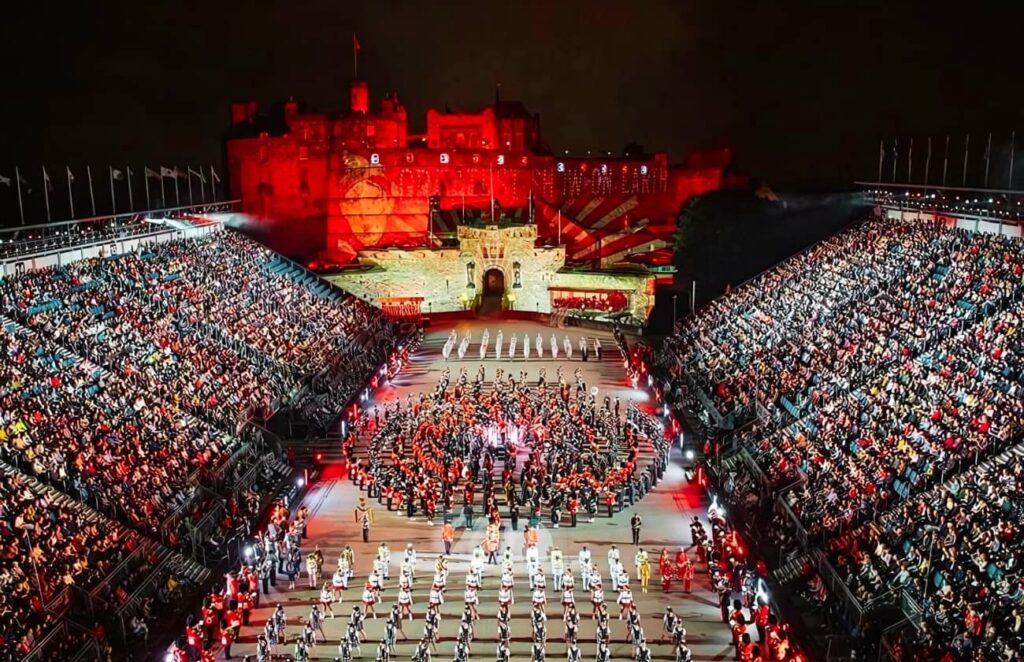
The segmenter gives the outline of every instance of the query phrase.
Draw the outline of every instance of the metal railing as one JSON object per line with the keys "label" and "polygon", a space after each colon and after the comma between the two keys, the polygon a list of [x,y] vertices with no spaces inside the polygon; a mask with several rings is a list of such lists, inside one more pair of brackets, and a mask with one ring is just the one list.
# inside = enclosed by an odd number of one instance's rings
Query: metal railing
{"label": "metal railing", "polygon": [[0,259],[11,258],[74,248],[83,245],[137,238],[154,232],[154,222],[189,214],[196,215],[231,212],[238,206],[240,200],[228,200],[214,203],[199,204],[85,218],[53,223],[0,228]]}

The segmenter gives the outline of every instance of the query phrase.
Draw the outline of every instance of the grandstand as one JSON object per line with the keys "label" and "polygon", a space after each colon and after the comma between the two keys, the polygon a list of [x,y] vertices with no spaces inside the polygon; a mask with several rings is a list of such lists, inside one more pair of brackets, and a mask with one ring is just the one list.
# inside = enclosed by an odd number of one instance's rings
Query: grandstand
{"label": "grandstand", "polygon": [[774,574],[777,585],[798,585],[808,604],[832,611],[831,633],[854,636],[860,648],[876,644],[893,659],[1009,659],[1021,650],[1024,595],[1018,566],[1024,547],[1019,487],[1024,476],[1024,364],[1020,327],[1024,301],[1024,246],[1017,223],[1004,219],[964,219],[951,209],[938,212],[917,192],[912,212],[904,208],[904,195],[879,192],[875,214],[747,282],[680,323],[659,359],[670,396],[699,430],[716,441],[721,454],[709,462],[728,502],[750,522],[750,532],[767,532],[782,561]]}
{"label": "grandstand", "polygon": [[20,230],[5,235],[0,299],[0,497],[5,505],[0,530],[6,560],[2,577],[0,659],[99,659],[107,642],[123,647],[132,635],[129,623],[135,615],[175,614],[202,590],[220,564],[236,557],[271,501],[293,488],[277,437],[263,426],[279,409],[305,410],[310,400],[331,402],[336,415],[386,359],[399,331],[369,306],[269,250],[222,226],[215,214],[196,211],[105,219]]}

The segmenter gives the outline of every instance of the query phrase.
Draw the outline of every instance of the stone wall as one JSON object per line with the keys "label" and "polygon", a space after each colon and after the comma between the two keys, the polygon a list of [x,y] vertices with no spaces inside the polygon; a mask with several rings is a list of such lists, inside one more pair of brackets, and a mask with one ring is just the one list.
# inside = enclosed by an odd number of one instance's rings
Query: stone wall
{"label": "stone wall", "polygon": [[356,295],[373,302],[382,297],[423,297],[423,313],[461,311],[484,291],[484,276],[491,269],[498,269],[504,275],[505,295],[515,309],[530,312],[551,313],[550,287],[626,290],[630,292],[630,313],[644,320],[653,302],[653,277],[648,275],[606,272],[564,272],[565,247],[537,247],[536,225],[522,225],[507,227],[462,227],[458,229],[460,248],[427,249],[367,249],[359,252],[360,270],[349,270],[327,278]]}

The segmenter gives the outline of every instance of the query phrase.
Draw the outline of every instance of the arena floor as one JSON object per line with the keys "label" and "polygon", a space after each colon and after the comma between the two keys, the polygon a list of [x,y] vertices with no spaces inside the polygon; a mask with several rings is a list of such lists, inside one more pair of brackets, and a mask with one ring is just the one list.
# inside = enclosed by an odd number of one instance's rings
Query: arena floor
{"label": "arena floor", "polygon": [[[684,594],[677,583],[668,594],[660,590],[655,559],[663,547],[674,553],[681,546],[690,549],[689,522],[694,514],[706,522],[706,500],[697,485],[687,482],[676,449],[664,480],[633,509],[627,508],[610,519],[603,511],[592,524],[581,518],[578,527],[542,525],[540,536],[541,560],[555,544],[572,563],[577,579],[576,602],[581,615],[580,646],[584,660],[593,660],[595,645],[589,598],[581,589],[576,555],[582,544],[589,546],[605,580],[605,598],[610,610],[613,660],[631,659],[634,647],[626,642],[625,622],[616,620],[618,610],[607,574],[607,549],[616,543],[629,575],[647,639],[656,660],[674,660],[671,644],[658,645],[664,608],[670,604],[684,620],[695,661],[731,659],[733,655],[728,627],[721,623],[717,597],[703,568],[699,567],[692,594]],[[338,655],[338,643],[352,607],[357,602],[378,545],[386,541],[392,551],[392,574],[377,610],[382,618],[366,620],[367,641],[362,646],[362,659],[372,659],[384,629],[384,617],[396,601],[398,566],[406,543],[413,543],[420,559],[413,593],[415,620],[404,625],[409,642],[400,642],[392,659],[408,660],[422,632],[426,599],[435,560],[443,550],[440,526],[431,526],[421,518],[408,519],[375,504],[369,544],[364,544],[353,511],[361,492],[345,477],[341,466],[330,466],[304,500],[313,513],[304,555],[318,545],[325,555],[324,576],[330,579],[340,550],[349,543],[356,552],[356,574],[342,604],[335,604],[336,618],[325,620],[326,643],[317,644],[311,659],[332,660]],[[582,367],[587,384],[599,387],[599,400],[605,393],[622,398],[623,414],[628,399],[649,403],[648,394],[631,388],[611,334],[575,329],[555,329],[535,322],[491,319],[433,324],[411,362],[391,385],[377,392],[378,402],[433,389],[445,364],[440,351],[453,325],[461,334],[470,330],[474,339],[464,361],[450,360],[453,382],[464,364],[472,380],[479,365],[479,337],[489,327],[492,346],[484,363],[489,381],[498,366],[517,374],[523,369],[534,382],[541,366],[546,368],[548,382],[556,381],[555,368],[561,364],[567,381],[572,382],[574,369]],[[287,591],[287,580],[282,574],[231,650],[235,657],[254,653],[256,637],[277,603],[285,604],[290,641],[298,634],[319,594],[302,574],[295,591]],[[441,641],[435,660],[450,660],[463,606],[462,590],[470,553],[485,535],[482,521],[471,531],[462,530],[459,517],[450,565],[447,601],[442,610]],[[510,544],[517,553],[515,603],[512,609],[512,660],[528,660],[531,643],[529,592],[523,555],[523,519],[517,533],[505,521],[501,545]],[[471,659],[490,660],[495,657],[498,571],[493,566],[485,577]],[[635,510],[643,519],[641,545],[650,553],[653,575],[648,594],[642,594],[635,574],[629,520]],[[543,563],[548,572],[548,654],[551,659],[564,659],[565,645],[562,639],[560,595],[551,589],[549,564]],[[515,361],[506,357],[510,335],[528,333],[545,337],[544,358],[523,359],[521,343]],[[603,360],[580,361],[578,339],[583,335],[600,337],[604,350]],[[553,359],[547,343],[553,330],[560,341],[568,334],[574,344],[573,360]],[[504,360],[495,360],[493,345],[498,328],[503,330],[506,348]],[[277,653],[291,655],[295,644],[291,643]]]}

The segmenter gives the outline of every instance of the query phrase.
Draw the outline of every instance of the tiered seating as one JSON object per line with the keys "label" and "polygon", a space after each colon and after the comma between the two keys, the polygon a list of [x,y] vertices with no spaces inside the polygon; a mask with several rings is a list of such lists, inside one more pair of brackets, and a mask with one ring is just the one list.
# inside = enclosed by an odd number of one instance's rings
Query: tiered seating
{"label": "tiered seating", "polygon": [[72,584],[87,591],[98,585],[108,573],[142,544],[141,536],[88,512],[73,500],[50,491],[6,466],[0,466],[0,542],[3,552],[3,563],[0,571],[0,658],[20,660],[46,631],[51,616],[42,608]]}
{"label": "tiered seating", "polygon": [[[209,574],[201,565],[187,563],[161,543],[184,549],[185,519],[195,522],[223,499],[198,488],[220,485],[209,476],[239,476],[240,439],[251,434],[250,418],[268,416],[278,405],[295,404],[301,412],[304,397],[328,398],[338,412],[388,355],[396,330],[370,306],[322,282],[301,268],[233,232],[221,231],[203,237],[148,246],[133,253],[87,260],[0,279],[0,457],[19,470],[2,479],[0,501],[5,504],[0,532],[8,562],[1,577],[10,609],[2,610],[5,622],[3,646],[26,649],[44,633],[43,605],[35,604],[27,580],[29,551],[24,523],[41,519],[31,534],[49,565],[41,578],[46,602],[60,585],[72,582],[95,591],[96,599],[136,608],[142,603],[131,598],[135,586],[157,587],[157,601],[170,601],[179,582],[203,581]],[[223,505],[233,516],[211,527],[203,549],[216,555],[232,532],[224,522],[252,521],[257,503],[239,504],[231,493]],[[107,523],[98,534],[91,524],[97,515],[75,515],[73,510],[93,507],[149,537],[138,536]],[[84,542],[69,539],[81,533],[97,556],[77,565]],[[137,552],[111,572],[120,559],[104,556],[111,548]],[[44,502],[23,486],[38,479],[38,490],[53,490]],[[271,483],[280,481],[280,471],[267,465]],[[164,572],[168,580],[153,580],[153,572]]]}
{"label": "tiered seating", "polygon": [[1019,445],[988,462],[970,468],[939,487],[902,502],[881,517],[878,524],[871,523],[835,541],[831,546],[837,567],[847,569],[848,581],[862,595],[874,595],[891,587],[908,590],[914,599],[924,606],[924,628],[919,641],[905,642],[906,659],[931,660],[940,658],[948,649],[967,658],[973,647],[986,659],[1007,659],[1006,654],[1024,648],[1024,631],[1019,622],[1020,609],[1024,606],[1024,588],[1019,579],[1020,561],[1024,556],[1024,506],[1019,497],[1024,478],[1024,446]]}
{"label": "tiered seating", "polygon": [[[982,470],[969,467],[1019,443],[1024,433],[1024,343],[1020,331],[1024,297],[1024,243],[1017,239],[952,230],[940,225],[873,220],[862,224],[781,265],[710,306],[708,312],[687,323],[669,344],[676,357],[672,375],[706,390],[703,400],[687,396],[686,403],[710,402],[724,412],[759,399],[771,416],[742,437],[773,488],[794,486],[782,495],[813,543],[822,545],[840,575],[863,605],[895,588],[904,589],[926,604],[929,623],[923,649],[935,660],[947,652],[967,656],[971,645],[999,658],[1000,650],[1020,649],[1021,626],[998,609],[1023,605],[1024,589],[1006,583],[1020,558],[1019,501],[1009,496],[1019,483],[1020,461],[1008,453]],[[940,548],[930,564],[928,549],[934,540]]]}
{"label": "tiered seating", "polygon": [[233,445],[234,438],[139,389],[139,384],[78,359],[39,334],[8,322],[0,335],[0,346],[8,376],[1,401],[6,418],[2,441],[6,457],[27,472],[87,501],[97,503],[101,510],[146,533],[157,535],[161,524],[191,492],[191,474],[203,468],[212,468]]}
{"label": "tiered seating", "polygon": [[1009,239],[979,238],[933,225],[905,225],[879,221],[865,223],[782,265],[710,305],[707,313],[685,323],[668,345],[677,355],[678,367],[705,390],[722,413],[757,399],[770,408],[778,407],[790,421],[807,414],[811,406],[866,382],[890,364],[921,352],[933,341],[1004,304],[1020,281],[1021,256],[1007,253]]}
{"label": "tiered seating", "polygon": [[1019,438],[1024,430],[1024,405],[1020,397],[1024,378],[1020,363],[1024,354],[1017,312],[1010,310],[947,338],[927,355],[900,363],[868,388],[847,395],[845,401],[832,401],[812,416],[813,428],[805,424],[806,435],[792,440],[787,436],[762,442],[762,462],[771,467],[790,462],[797,464],[808,478],[800,490],[788,497],[810,532],[834,533],[888,508],[894,501],[907,498],[962,462]]}

